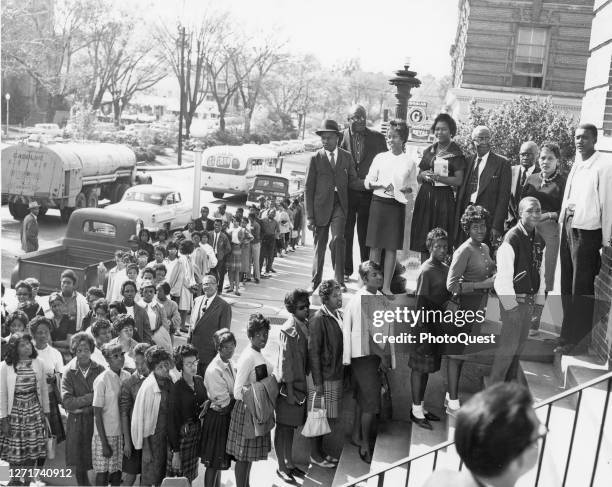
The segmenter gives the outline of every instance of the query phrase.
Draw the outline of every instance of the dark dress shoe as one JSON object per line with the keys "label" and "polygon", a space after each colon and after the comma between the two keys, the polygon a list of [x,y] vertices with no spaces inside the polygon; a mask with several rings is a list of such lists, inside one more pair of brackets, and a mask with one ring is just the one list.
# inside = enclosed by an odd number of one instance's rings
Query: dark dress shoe
{"label": "dark dress shoe", "polygon": [[410,420],[422,428],[430,430],[434,429],[433,428],[432,426],[426,418],[417,418],[411,411],[410,414]]}
{"label": "dark dress shoe", "polygon": [[295,484],[296,482],[294,476],[290,473],[285,472],[277,468],[276,473],[279,478],[286,483]]}
{"label": "dark dress shoe", "polygon": [[440,418],[436,415],[430,412],[426,412],[424,415],[426,420],[431,421],[440,421]]}
{"label": "dark dress shoe", "polygon": [[303,478],[306,476],[306,472],[301,469],[297,467],[293,467],[290,471],[291,474],[295,477]]}

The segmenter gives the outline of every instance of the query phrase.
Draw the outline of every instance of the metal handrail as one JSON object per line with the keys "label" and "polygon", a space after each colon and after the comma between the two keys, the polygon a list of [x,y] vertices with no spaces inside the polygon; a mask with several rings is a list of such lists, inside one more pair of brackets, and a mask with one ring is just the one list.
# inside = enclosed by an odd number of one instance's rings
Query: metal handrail
{"label": "metal handrail", "polygon": [[[550,418],[552,405],[557,402],[575,394],[579,394],[579,398],[576,410],[576,416],[574,421],[573,430],[575,430],[583,390],[590,388],[607,380],[607,393],[603,411],[602,420],[593,470],[592,475],[594,479],[600,449],[610,396],[612,388],[612,371],[607,373],[558,394],[536,404],[533,409],[539,409],[548,406],[547,416],[545,424],[548,428]],[[406,483],[407,486],[409,480],[410,464],[414,461],[433,454],[434,456],[434,471],[438,452],[455,444],[454,440],[449,440],[434,446],[426,451],[397,461],[384,467],[359,477],[342,485],[342,487],[351,487],[375,477],[380,477],[384,478],[385,473],[395,468],[407,465],[408,469]],[[543,456],[543,452],[545,445],[545,438],[544,437],[537,468],[536,486],[539,480]],[[573,444],[574,435],[572,434],[564,478],[564,485],[567,477],[567,469],[569,465],[571,457],[571,448]],[[463,463],[462,461],[459,466],[460,471]]]}

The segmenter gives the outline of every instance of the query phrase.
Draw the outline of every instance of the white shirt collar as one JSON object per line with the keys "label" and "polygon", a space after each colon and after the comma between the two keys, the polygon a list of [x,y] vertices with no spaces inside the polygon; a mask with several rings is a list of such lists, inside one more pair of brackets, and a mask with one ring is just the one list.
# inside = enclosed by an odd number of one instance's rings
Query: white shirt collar
{"label": "white shirt collar", "polygon": [[326,154],[329,160],[330,158],[331,160],[331,154],[335,155],[334,156],[334,160],[338,161],[337,160],[338,150],[337,148],[333,150],[335,151],[329,151],[325,150]]}

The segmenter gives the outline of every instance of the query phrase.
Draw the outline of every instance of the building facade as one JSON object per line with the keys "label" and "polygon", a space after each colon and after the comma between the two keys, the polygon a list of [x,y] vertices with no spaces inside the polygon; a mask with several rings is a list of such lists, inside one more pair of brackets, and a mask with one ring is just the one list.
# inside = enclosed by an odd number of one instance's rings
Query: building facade
{"label": "building facade", "polygon": [[450,52],[452,59],[452,86],[447,96],[447,105],[451,113],[458,118],[466,117],[469,103],[473,98],[486,109],[520,96],[551,97],[556,107],[579,118],[581,109],[593,14],[593,0],[557,0],[553,1],[535,0],[516,1],[504,0],[460,0],[457,34]]}

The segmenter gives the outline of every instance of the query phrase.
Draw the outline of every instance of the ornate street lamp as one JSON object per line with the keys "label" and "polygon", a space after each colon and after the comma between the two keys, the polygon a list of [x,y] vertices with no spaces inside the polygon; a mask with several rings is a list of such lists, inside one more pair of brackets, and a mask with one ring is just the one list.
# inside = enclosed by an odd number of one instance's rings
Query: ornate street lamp
{"label": "ornate street lamp", "polygon": [[396,71],[395,76],[389,80],[390,84],[396,87],[397,92],[395,96],[397,100],[395,114],[395,118],[399,120],[406,121],[407,119],[407,108],[408,100],[412,97],[410,92],[412,88],[417,88],[421,85],[421,81],[416,77],[417,73],[408,69],[410,64],[410,58],[406,58],[404,64],[404,69]]}

